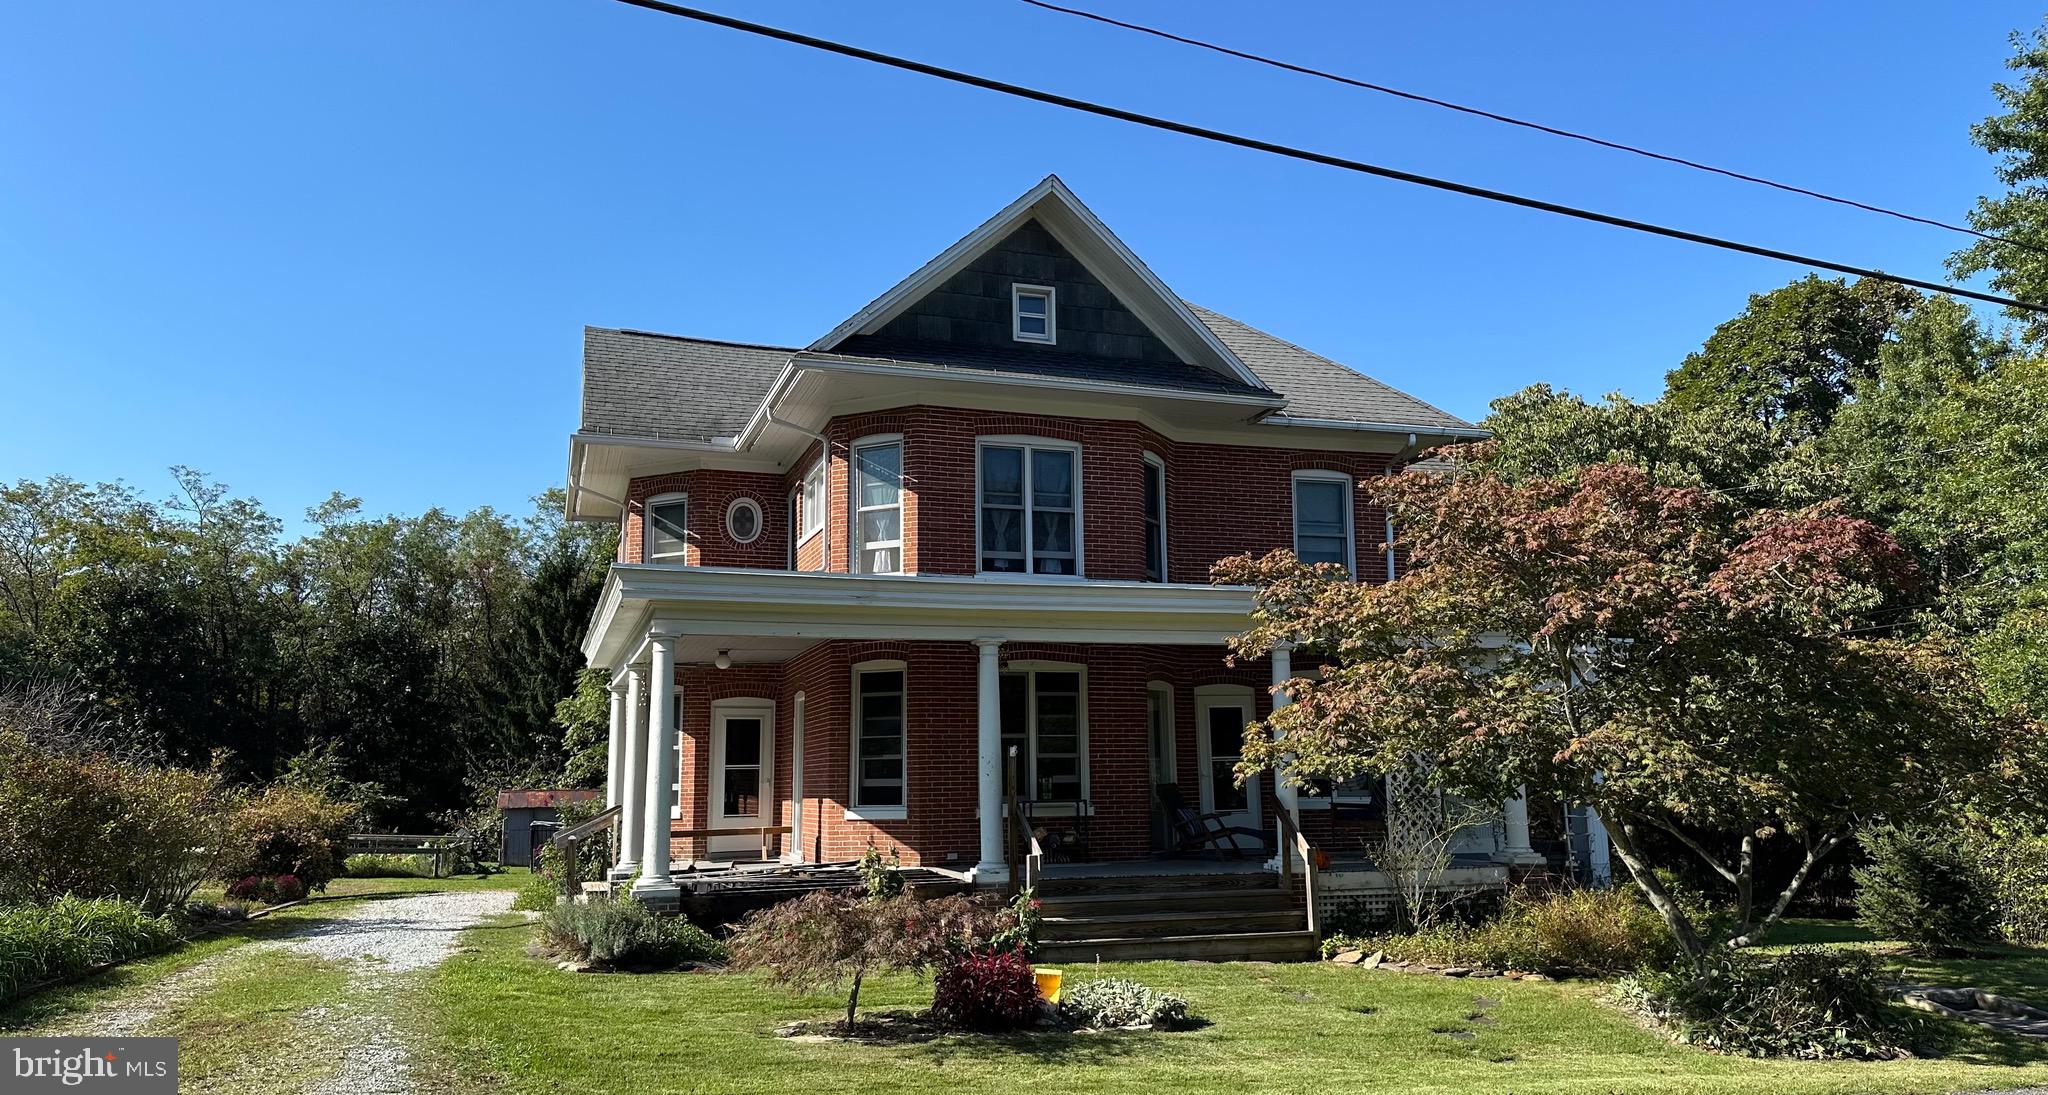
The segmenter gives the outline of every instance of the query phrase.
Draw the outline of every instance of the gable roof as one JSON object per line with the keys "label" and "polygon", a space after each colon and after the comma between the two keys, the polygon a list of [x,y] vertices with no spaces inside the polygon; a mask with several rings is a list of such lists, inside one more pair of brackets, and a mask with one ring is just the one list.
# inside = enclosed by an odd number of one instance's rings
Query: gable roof
{"label": "gable roof", "polygon": [[871,335],[1029,221],[1035,220],[1079,259],[1162,341],[1184,360],[1250,388],[1263,387],[1257,375],[1241,361],[1189,309],[1055,174],[1049,176],[807,348],[815,352],[833,352],[858,335]]}

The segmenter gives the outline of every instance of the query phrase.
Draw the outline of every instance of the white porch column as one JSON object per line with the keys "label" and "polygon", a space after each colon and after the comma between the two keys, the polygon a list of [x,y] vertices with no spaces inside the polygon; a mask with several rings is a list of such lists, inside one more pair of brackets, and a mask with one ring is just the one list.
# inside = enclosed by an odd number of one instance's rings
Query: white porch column
{"label": "white porch column", "polygon": [[980,838],[980,860],[973,872],[977,883],[1000,883],[1008,880],[1008,866],[1004,858],[1001,737],[999,639],[978,639],[973,641],[978,651],[977,684],[978,799]]}
{"label": "white porch column", "polygon": [[1522,788],[1520,794],[1503,802],[1504,820],[1504,841],[1498,857],[1502,862],[1514,865],[1540,865],[1545,859],[1531,848],[1529,819],[1527,809],[1526,788]]}
{"label": "white porch column", "polygon": [[626,674],[623,735],[620,777],[620,858],[610,873],[614,882],[629,879],[638,871],[642,845],[646,775],[644,676],[640,667],[629,667]]}
{"label": "white porch column", "polygon": [[674,636],[656,633],[649,636],[648,725],[645,748],[646,780],[643,801],[642,853],[639,879],[632,888],[635,898],[670,898],[680,893],[671,876],[670,836],[677,778],[675,704]]}
{"label": "white porch column", "polygon": [[783,859],[796,865],[806,862],[804,835],[804,763],[806,724],[806,695],[800,692],[793,698],[790,769],[791,777],[789,822],[791,829],[788,845],[785,849]]}
{"label": "white porch column", "polygon": [[607,783],[605,805],[609,808],[621,805],[622,772],[624,767],[623,742],[625,731],[626,709],[625,687],[622,681],[615,680],[609,687],[609,730],[607,754]]}
{"label": "white porch column", "polygon": [[[1288,778],[1287,765],[1284,760],[1273,767],[1276,803],[1298,832],[1300,824],[1298,789]],[[1273,646],[1270,653],[1272,684],[1277,687],[1292,678],[1291,661],[1292,644],[1278,643]],[[1268,861],[1268,868],[1280,870],[1283,856],[1293,856],[1293,849],[1282,846],[1280,838],[1281,829],[1276,820],[1274,828],[1275,837],[1274,854]],[[1275,691],[1272,696],[1272,705],[1274,712],[1291,703],[1291,696],[1284,691]],[[1279,741],[1285,735],[1276,728],[1273,732],[1274,740]],[[1260,793],[1255,780],[1249,790],[1254,795]]]}
{"label": "white porch column", "polygon": [[[1595,809],[1589,803],[1586,807],[1588,852],[1588,867],[1592,885],[1598,889],[1611,888],[1613,884],[1608,833],[1602,820]],[[1604,782],[1602,775],[1596,772],[1593,778],[1596,784]]]}

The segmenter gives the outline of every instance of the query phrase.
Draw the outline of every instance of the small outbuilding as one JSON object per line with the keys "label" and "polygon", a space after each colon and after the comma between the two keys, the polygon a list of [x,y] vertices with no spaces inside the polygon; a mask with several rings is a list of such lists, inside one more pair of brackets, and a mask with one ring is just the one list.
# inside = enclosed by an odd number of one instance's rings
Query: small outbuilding
{"label": "small outbuilding", "polygon": [[535,851],[543,845],[560,825],[559,807],[564,804],[602,799],[602,791],[588,789],[521,789],[499,791],[496,802],[503,818],[499,862],[501,866],[534,866]]}

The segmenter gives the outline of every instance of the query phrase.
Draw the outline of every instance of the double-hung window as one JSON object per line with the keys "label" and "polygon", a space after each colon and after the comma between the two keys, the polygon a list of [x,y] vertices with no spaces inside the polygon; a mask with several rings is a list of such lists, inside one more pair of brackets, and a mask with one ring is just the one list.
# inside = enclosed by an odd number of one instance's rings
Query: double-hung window
{"label": "double-hung window", "polygon": [[823,530],[827,508],[825,497],[825,461],[821,458],[807,473],[800,488],[798,504],[799,511],[798,542],[803,542]]}
{"label": "double-hung window", "polygon": [[681,495],[658,495],[648,500],[644,509],[643,532],[643,561],[649,563],[664,563],[681,564],[686,562],[686,528],[687,498]]}
{"label": "double-hung window", "polygon": [[1147,581],[1162,582],[1166,581],[1165,478],[1164,462],[1148,453],[1143,458],[1141,480],[1143,495],[1144,574]]}
{"label": "double-hung window", "polygon": [[853,570],[863,573],[901,573],[903,568],[902,469],[903,451],[901,441],[890,440],[856,445],[853,451],[854,477],[854,540]]}
{"label": "double-hung window", "polygon": [[1351,480],[1341,473],[1305,471],[1296,473],[1293,478],[1294,551],[1303,563],[1336,563],[1349,570],[1353,568]]}
{"label": "double-hung window", "polygon": [[1075,670],[1035,669],[1003,673],[999,683],[1000,719],[1005,758],[1011,745],[1017,748],[1020,796],[1036,802],[1077,802],[1085,797],[1085,708],[1082,673]]}
{"label": "double-hung window", "polygon": [[1074,576],[1081,573],[1079,451],[1076,446],[1039,442],[984,442],[979,453],[979,535],[980,569],[984,572]]}
{"label": "double-hung window", "polygon": [[855,808],[902,808],[906,805],[905,790],[906,760],[905,674],[900,662],[883,668],[856,669],[854,724],[856,760],[851,800]]}

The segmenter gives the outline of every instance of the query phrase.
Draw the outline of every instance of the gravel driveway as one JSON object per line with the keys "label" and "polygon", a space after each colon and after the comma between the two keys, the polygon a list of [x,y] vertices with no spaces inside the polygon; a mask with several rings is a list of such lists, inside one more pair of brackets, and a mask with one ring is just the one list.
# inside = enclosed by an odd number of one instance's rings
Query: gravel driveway
{"label": "gravel driveway", "polygon": [[170,1013],[216,984],[231,966],[266,951],[300,954],[337,963],[347,973],[347,987],[335,1000],[300,1015],[341,1047],[340,1074],[322,1081],[323,1090],[365,1095],[412,1095],[416,1091],[406,1041],[391,1012],[396,996],[409,990],[407,974],[432,968],[454,951],[460,932],[510,908],[515,895],[508,891],[477,891],[363,900],[275,938],[238,947],[180,971],[136,994],[66,1020],[41,1034],[127,1035],[149,1033]]}

